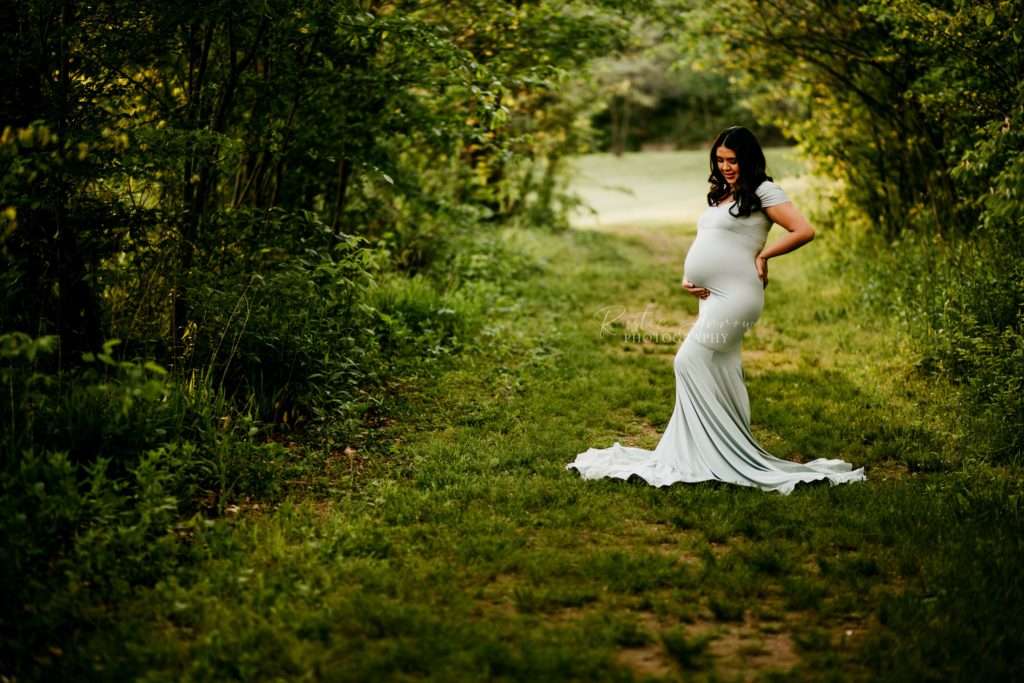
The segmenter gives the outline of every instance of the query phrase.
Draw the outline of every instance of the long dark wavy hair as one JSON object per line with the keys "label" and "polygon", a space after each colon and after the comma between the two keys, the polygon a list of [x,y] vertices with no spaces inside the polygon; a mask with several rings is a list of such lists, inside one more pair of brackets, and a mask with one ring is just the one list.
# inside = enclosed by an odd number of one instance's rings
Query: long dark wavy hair
{"label": "long dark wavy hair", "polygon": [[[736,204],[730,207],[729,212],[736,217],[748,217],[754,211],[761,209],[761,203],[755,192],[756,188],[766,180],[774,180],[766,172],[766,160],[762,149],[755,135],[744,126],[732,126],[719,133],[710,150],[710,161],[711,173],[708,180],[712,187],[707,196],[709,206],[717,206],[730,192],[729,184],[719,170],[716,160],[716,154],[719,147],[724,146],[735,151],[739,167],[739,180],[735,194]],[[735,207],[738,213],[732,213]]]}

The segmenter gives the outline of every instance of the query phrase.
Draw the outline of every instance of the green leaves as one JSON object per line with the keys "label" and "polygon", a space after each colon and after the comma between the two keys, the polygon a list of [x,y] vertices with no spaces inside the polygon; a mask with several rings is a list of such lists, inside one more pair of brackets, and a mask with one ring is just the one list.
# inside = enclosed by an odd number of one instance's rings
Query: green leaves
{"label": "green leaves", "polygon": [[[39,603],[40,627],[27,626],[21,656],[27,661],[46,645],[52,623],[77,624],[61,590],[119,594],[171,567],[190,529],[174,522],[197,509],[223,511],[241,496],[269,499],[323,474],[322,462],[290,442],[303,430],[327,452],[359,435],[364,415],[386,408],[387,388],[465,346],[483,307],[523,265],[496,248],[463,243],[460,236],[515,218],[557,223],[561,159],[586,144],[587,94],[573,87],[581,67],[627,41],[629,1],[356,3],[345,0],[179,3],[150,0],[71,8],[55,23],[51,0],[27,0],[14,10],[18,29],[0,49],[20,80],[19,118],[0,137],[0,317],[12,332],[0,331],[3,445],[11,456],[0,475],[0,524],[23,525],[5,537],[25,561],[5,562],[8,572],[39,577],[24,595],[54,595],[57,603]],[[271,431],[290,445],[264,442]],[[461,290],[480,286],[480,302]]]}

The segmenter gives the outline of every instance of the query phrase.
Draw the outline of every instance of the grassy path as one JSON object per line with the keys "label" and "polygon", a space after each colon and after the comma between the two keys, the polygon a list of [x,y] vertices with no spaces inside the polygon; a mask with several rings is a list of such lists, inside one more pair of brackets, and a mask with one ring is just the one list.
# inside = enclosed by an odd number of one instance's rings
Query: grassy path
{"label": "grassy path", "polygon": [[[653,448],[670,415],[674,392],[671,359],[697,303],[676,288],[692,225],[517,235],[514,241],[545,265],[542,272],[517,284],[515,296],[492,312],[480,346],[460,356],[438,382],[413,395],[380,437],[391,446],[370,467],[350,455],[357,484],[323,500],[297,500],[270,511],[248,511],[230,523],[215,523],[196,540],[196,564],[122,608],[121,627],[101,634],[88,648],[104,675],[152,680],[586,680],[908,680],[947,670],[987,648],[992,674],[1007,664],[989,638],[1000,627],[1000,602],[1018,595],[992,587],[1016,574],[1019,526],[996,530],[979,511],[1002,510],[991,491],[998,474],[956,460],[957,436],[946,427],[947,394],[914,378],[907,354],[874,322],[858,318],[850,300],[819,267],[818,241],[774,265],[765,316],[746,341],[744,361],[757,435],[773,453],[787,458],[841,457],[867,467],[869,482],[843,486],[801,486],[789,497],[709,483],[659,489],[620,481],[584,482],[563,467],[579,450],[616,441]],[[663,343],[624,340],[632,323],[662,334]],[[950,615],[967,604],[986,625],[967,629]],[[971,563],[980,543],[996,564]],[[622,312],[618,325],[602,329],[608,311]]]}

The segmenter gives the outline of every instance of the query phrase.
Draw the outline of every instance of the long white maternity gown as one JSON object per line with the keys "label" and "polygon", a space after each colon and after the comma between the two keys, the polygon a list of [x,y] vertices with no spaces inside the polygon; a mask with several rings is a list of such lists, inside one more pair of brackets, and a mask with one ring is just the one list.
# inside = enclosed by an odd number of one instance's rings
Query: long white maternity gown
{"label": "long white maternity gown", "polygon": [[[827,479],[832,485],[867,479],[863,467],[853,471],[851,464],[840,459],[817,458],[805,464],[784,460],[767,453],[756,441],[750,429],[750,406],[741,366],[741,344],[744,333],[757,321],[763,308],[765,292],[755,268],[755,256],[764,247],[772,222],[762,211],[754,210],[749,217],[737,218],[729,214],[730,203],[708,208],[698,220],[696,237],[685,257],[684,278],[711,291],[709,297],[700,300],[698,318],[674,357],[676,396],[672,418],[654,451],[614,444],[604,449],[589,448],[565,468],[577,470],[584,479],[613,478],[627,479],[635,474],[654,487],[714,480],[790,494],[798,483]],[[780,186],[767,179],[755,190],[764,208],[790,201]]]}

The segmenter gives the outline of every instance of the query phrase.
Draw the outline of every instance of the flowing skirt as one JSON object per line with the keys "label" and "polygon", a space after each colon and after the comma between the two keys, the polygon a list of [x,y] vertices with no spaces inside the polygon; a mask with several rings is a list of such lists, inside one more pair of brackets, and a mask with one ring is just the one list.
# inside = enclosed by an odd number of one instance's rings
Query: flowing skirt
{"label": "flowing skirt", "polygon": [[584,479],[613,478],[627,479],[635,475],[654,486],[666,486],[681,482],[719,481],[790,494],[798,483],[828,480],[832,485],[867,479],[863,467],[855,470],[844,460],[820,458],[803,464],[778,458],[765,451],[756,441],[750,429],[750,406],[741,366],[741,331],[731,337],[716,337],[716,331],[706,330],[702,332],[690,331],[674,358],[676,389],[675,405],[670,421],[655,451],[623,446],[617,442],[605,449],[590,448],[565,467],[576,470]]}

